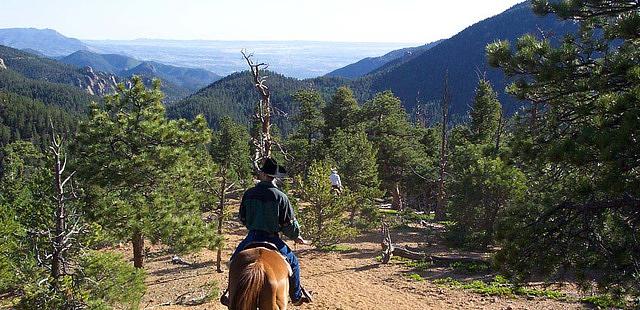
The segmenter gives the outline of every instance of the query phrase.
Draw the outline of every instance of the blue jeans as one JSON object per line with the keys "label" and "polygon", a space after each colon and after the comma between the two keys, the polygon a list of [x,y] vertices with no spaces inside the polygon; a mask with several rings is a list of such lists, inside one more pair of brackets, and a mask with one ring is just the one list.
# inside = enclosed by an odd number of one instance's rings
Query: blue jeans
{"label": "blue jeans", "polygon": [[253,242],[267,242],[275,244],[281,254],[285,256],[292,269],[292,275],[289,279],[290,289],[289,293],[292,300],[299,300],[302,296],[302,291],[300,281],[300,269],[298,260],[295,255],[283,240],[276,236],[259,231],[251,230],[242,242],[238,246],[232,255],[231,260],[248,245]]}

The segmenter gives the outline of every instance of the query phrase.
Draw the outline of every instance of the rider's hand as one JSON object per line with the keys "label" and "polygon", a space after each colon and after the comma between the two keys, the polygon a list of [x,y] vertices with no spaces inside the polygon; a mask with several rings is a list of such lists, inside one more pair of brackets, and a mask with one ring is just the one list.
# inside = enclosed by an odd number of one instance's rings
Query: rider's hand
{"label": "rider's hand", "polygon": [[294,239],[294,242],[297,244],[305,244],[305,245],[309,244],[309,242],[305,240],[300,236],[298,238]]}

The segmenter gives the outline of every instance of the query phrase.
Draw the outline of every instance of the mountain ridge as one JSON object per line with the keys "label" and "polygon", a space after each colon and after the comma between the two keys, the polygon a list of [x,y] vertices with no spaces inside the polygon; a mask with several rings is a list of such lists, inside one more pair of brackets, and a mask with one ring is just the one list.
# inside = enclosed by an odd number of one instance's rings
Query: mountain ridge
{"label": "mountain ridge", "polygon": [[435,46],[444,40],[440,40],[429,43],[420,46],[404,48],[389,52],[381,56],[364,58],[355,63],[340,68],[326,74],[327,77],[341,77],[351,79],[355,79],[363,76],[393,61],[409,57],[412,57],[425,51]]}
{"label": "mountain ridge", "polygon": [[18,49],[27,49],[34,50],[42,54],[50,57],[63,56],[81,50],[90,50],[90,47],[78,39],[67,37],[52,29],[22,28],[5,28],[0,30],[0,45],[9,46]]}

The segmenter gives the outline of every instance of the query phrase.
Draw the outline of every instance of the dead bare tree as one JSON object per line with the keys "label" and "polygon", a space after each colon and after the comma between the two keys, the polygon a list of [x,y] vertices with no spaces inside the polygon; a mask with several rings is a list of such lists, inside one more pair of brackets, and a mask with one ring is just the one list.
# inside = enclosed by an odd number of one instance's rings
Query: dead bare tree
{"label": "dead bare tree", "polygon": [[489,260],[485,257],[473,256],[469,255],[465,256],[461,255],[431,255],[425,252],[413,251],[402,247],[394,246],[391,240],[390,231],[388,225],[384,221],[382,224],[382,240],[381,244],[382,248],[382,263],[385,264],[389,262],[394,255],[408,259],[414,260],[431,262],[435,266],[449,266],[452,262],[473,263],[479,263],[488,264]]}
{"label": "dead bare tree", "polygon": [[253,162],[255,170],[258,168],[262,160],[271,156],[271,149],[273,142],[271,135],[271,113],[272,109],[271,104],[271,93],[269,89],[265,84],[267,76],[261,76],[261,70],[265,70],[268,68],[268,64],[264,63],[254,63],[252,59],[253,54],[247,54],[244,49],[241,52],[243,56],[250,68],[254,85],[260,96],[260,100],[254,115],[254,119],[260,123],[260,130],[253,138],[253,144],[255,149]]}
{"label": "dead bare tree", "polygon": [[58,278],[66,273],[66,265],[65,254],[72,246],[76,236],[82,229],[79,219],[76,219],[70,226],[68,222],[70,213],[66,207],[66,202],[77,197],[72,181],[75,171],[65,175],[65,171],[67,162],[67,157],[64,151],[63,142],[63,138],[55,134],[53,123],[51,121],[52,137],[51,144],[49,148],[54,157],[54,165],[53,170],[54,174],[55,204],[56,202],[54,214],[55,228],[52,238],[51,263],[51,275],[55,286]]}

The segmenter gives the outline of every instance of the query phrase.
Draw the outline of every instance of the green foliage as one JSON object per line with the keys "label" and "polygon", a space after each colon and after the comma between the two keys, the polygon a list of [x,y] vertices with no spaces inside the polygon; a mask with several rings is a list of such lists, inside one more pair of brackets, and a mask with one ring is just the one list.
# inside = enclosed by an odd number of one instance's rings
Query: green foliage
{"label": "green foliage", "polygon": [[300,181],[303,200],[309,203],[309,205],[300,209],[298,216],[303,230],[317,247],[321,247],[334,245],[354,235],[356,231],[349,227],[346,217],[346,213],[351,204],[356,203],[354,197],[346,192],[339,196],[331,194],[331,185],[327,178],[328,173],[332,166],[327,162],[316,162],[310,166],[309,173],[306,179]]}
{"label": "green foliage", "polygon": [[319,248],[319,250],[327,252],[331,252],[346,253],[355,251],[356,250],[352,247],[348,246],[345,245],[335,244],[334,245],[324,246]]}
{"label": "green foliage", "polygon": [[609,309],[610,308],[617,308],[621,309],[627,307],[627,303],[619,298],[616,298],[610,295],[592,295],[594,296],[589,296],[581,298],[580,301],[587,303],[592,304],[599,308]]}
{"label": "green foliage", "polygon": [[74,235],[74,246],[65,251],[66,271],[57,281],[51,277],[48,269],[52,262],[47,258],[51,250],[51,239],[49,234],[54,226],[53,177],[51,170],[51,160],[45,157],[32,143],[21,141],[6,145],[2,151],[2,171],[0,175],[0,185],[3,189],[0,195],[0,293],[11,292],[19,297],[14,306],[20,309],[76,309],[81,308],[104,309],[114,307],[136,307],[144,291],[144,273],[135,270],[119,255],[89,251],[85,252],[87,244],[91,244],[92,226],[85,226],[85,220],[76,216],[80,201],[66,203],[67,218],[68,222],[76,221],[86,234]]}
{"label": "green foliage", "polygon": [[497,275],[489,282],[478,280],[464,283],[449,277],[436,279],[432,282],[435,284],[450,287],[468,290],[475,293],[492,296],[534,296],[543,297],[551,299],[559,299],[564,300],[568,298],[566,294],[555,290],[543,290],[526,288],[512,284],[505,278],[503,276]]}
{"label": "green foliage", "polygon": [[[213,129],[218,128],[220,119],[224,116],[229,116],[236,122],[249,126],[254,110],[255,103],[259,101],[259,96],[255,89],[249,71],[245,71],[229,75],[179,102],[169,105],[167,109],[170,118],[182,118],[193,119],[198,115],[202,114]],[[296,105],[293,96],[298,90],[317,90],[324,94],[333,92],[339,85],[345,84],[345,80],[336,78],[318,78],[310,80],[301,80],[290,78],[274,72],[264,71],[264,75],[269,77],[265,84],[269,87],[271,94],[271,101],[277,109],[287,113],[294,114]],[[274,117],[271,122],[281,129],[283,135],[287,136],[294,128],[289,119],[281,117]]]}
{"label": "green foliage", "polygon": [[69,112],[78,112],[82,113],[86,112],[88,103],[99,98],[90,95],[75,86],[54,83],[43,80],[36,80],[25,77],[11,70],[0,70],[0,91],[7,92],[26,97],[43,102],[46,106],[53,106],[60,107]]}
{"label": "green foliage", "polygon": [[451,263],[449,267],[457,271],[460,271],[468,273],[480,273],[489,271],[491,268],[491,266],[485,263],[466,263],[457,261],[452,263]]}
{"label": "green foliage", "polygon": [[418,282],[422,282],[426,280],[420,275],[415,273],[412,273],[407,276],[407,277],[412,280]]}
{"label": "green foliage", "polygon": [[296,128],[294,132],[287,138],[286,144],[289,152],[294,159],[291,163],[288,171],[293,175],[301,174],[306,176],[308,168],[312,161],[321,159],[321,147],[322,131],[324,127],[324,119],[322,113],[325,104],[323,99],[318,91],[302,90],[297,92],[293,96],[294,103],[300,104],[294,117]]}
{"label": "green foliage", "polygon": [[362,108],[360,117],[364,122],[365,130],[369,139],[378,151],[377,158],[379,173],[383,186],[393,195],[395,208],[402,209],[403,205],[401,193],[402,182],[413,173],[413,168],[418,165],[418,161],[423,155],[420,148],[413,147],[415,142],[419,136],[409,122],[399,99],[388,91],[376,95],[372,100],[366,102]]}
{"label": "green foliage", "polygon": [[419,271],[426,271],[429,269],[433,268],[433,263],[430,261],[421,261],[407,260],[409,261],[405,261],[404,265]]}
{"label": "green foliage", "polygon": [[22,284],[23,293],[17,305],[17,309],[76,309],[80,308],[95,309],[137,309],[141,298],[145,291],[144,278],[146,273],[129,265],[121,254],[108,253],[93,251],[89,251],[80,257],[77,268],[74,273],[60,278],[55,289],[52,289],[52,280],[46,277],[41,281],[42,273]]}
{"label": "green foliage", "polygon": [[502,115],[501,105],[497,98],[497,96],[489,81],[485,79],[480,79],[478,83],[472,108],[470,112],[471,119],[470,128],[472,135],[472,141],[475,143],[486,143],[495,138],[499,127]]}
{"label": "green foliage", "polygon": [[77,122],[80,118],[80,115],[67,112],[60,108],[52,106],[46,106],[40,102],[21,96],[11,93],[0,91],[0,147],[19,140],[24,140],[29,141],[43,150],[44,150],[50,141],[51,136],[50,119],[58,131],[64,133],[74,133],[76,128]]}
{"label": "green foliage", "polygon": [[353,227],[358,226],[362,228],[369,228],[377,226],[378,220],[377,207],[374,202],[374,199],[380,197],[382,193],[379,189],[380,183],[378,176],[378,168],[376,160],[376,150],[372,143],[368,140],[365,132],[361,129],[357,130],[347,131],[340,129],[336,129],[328,142],[330,146],[326,151],[327,157],[336,164],[335,165],[341,177],[341,181],[348,195],[353,195],[357,202],[349,206],[350,218],[350,225]]}
{"label": "green foliage", "polygon": [[123,255],[106,252],[90,251],[81,257],[79,264],[82,276],[77,279],[79,287],[87,297],[89,308],[99,309],[107,306],[117,308],[136,308],[145,292],[146,288],[144,282],[145,272],[128,264]]}
{"label": "green foliage", "polygon": [[337,89],[331,101],[324,109],[324,114],[326,126],[325,135],[328,139],[334,134],[336,130],[342,129],[345,130],[354,125],[357,121],[357,115],[359,108],[358,104],[351,89],[345,86],[342,86]]}
{"label": "green foliage", "polygon": [[[206,166],[207,157],[205,146],[210,140],[210,133],[203,118],[196,118],[192,123],[184,120],[171,121],[166,119],[158,82],[151,91],[146,89],[140,78],[134,77],[130,90],[120,84],[117,94],[106,97],[104,105],[93,104],[89,120],[80,125],[75,151],[77,155],[79,172],[90,189],[90,202],[93,207],[86,212],[106,230],[121,238],[131,237],[132,242],[140,236],[145,236],[154,241],[162,240],[176,251],[188,251],[206,245],[213,246],[218,240],[212,240],[211,228],[201,219],[200,206],[206,198],[200,185],[201,166]],[[134,256],[141,260],[141,253],[137,253],[134,246]]]}
{"label": "green foliage", "polygon": [[231,182],[239,182],[245,184],[250,181],[252,171],[249,145],[250,137],[245,127],[235,123],[228,117],[223,117],[220,123],[220,129],[214,133],[211,143],[210,153],[215,163],[219,165],[219,170],[221,174]]}
{"label": "green foliage", "polygon": [[526,179],[524,174],[516,168],[506,163],[499,158],[495,158],[483,153],[483,145],[468,144],[455,147],[452,162],[453,177],[449,189],[451,193],[451,204],[449,208],[450,219],[456,223],[449,232],[449,239],[458,244],[475,247],[480,247],[492,244],[494,240],[495,227],[497,219],[501,217],[501,212],[510,206],[519,204],[524,198],[526,187]]}
{"label": "green foliage", "polygon": [[567,36],[558,44],[529,35],[523,36],[512,45],[506,41],[496,42],[486,47],[489,64],[499,68],[514,81],[507,90],[518,98],[532,102],[525,114],[519,118],[517,140],[513,143],[518,162],[529,176],[532,190],[525,204],[508,209],[501,235],[502,249],[497,257],[504,270],[524,280],[535,270],[550,275],[569,269],[577,273],[586,287],[595,281],[602,291],[616,295],[640,295],[640,274],[637,267],[640,260],[640,212],[637,194],[640,188],[639,163],[637,156],[640,150],[635,137],[640,135],[639,109],[640,95],[639,62],[640,52],[638,3],[609,1],[553,1],[533,0],[534,10],[541,15],[556,14],[559,18],[579,21],[579,32]]}

